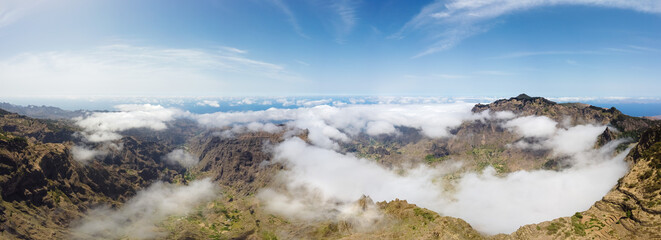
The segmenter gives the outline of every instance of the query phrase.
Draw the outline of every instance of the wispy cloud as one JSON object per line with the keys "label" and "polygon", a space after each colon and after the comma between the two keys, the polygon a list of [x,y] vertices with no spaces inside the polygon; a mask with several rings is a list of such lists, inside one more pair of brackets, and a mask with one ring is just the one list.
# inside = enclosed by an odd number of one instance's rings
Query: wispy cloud
{"label": "wispy cloud", "polygon": [[529,51],[525,52],[515,52],[491,58],[494,59],[507,59],[520,58],[536,56],[555,55],[587,55],[604,54],[603,52],[597,51]]}
{"label": "wispy cloud", "polygon": [[406,75],[402,76],[405,78],[412,79],[463,79],[470,78],[472,77],[468,75],[448,74],[440,74],[420,75],[414,75],[408,74],[410,75]]}
{"label": "wispy cloud", "polygon": [[420,12],[409,21],[395,34],[390,38],[402,38],[411,33],[421,31],[426,32],[436,41],[414,57],[416,58],[452,48],[463,40],[479,33],[486,31],[490,28],[488,21],[514,12],[523,11],[534,8],[561,5],[580,5],[628,9],[648,13],[661,13],[661,2],[653,0],[629,1],[607,0],[483,0],[479,1],[469,0],[458,0],[442,1],[438,0],[423,7]]}
{"label": "wispy cloud", "polygon": [[171,216],[184,216],[191,212],[195,206],[210,201],[219,196],[220,189],[209,179],[194,180],[188,185],[177,185],[161,182],[157,182],[138,192],[129,200],[120,207],[115,209],[103,206],[92,209],[80,220],[72,223],[72,239],[157,239],[164,238],[167,234],[157,225]]}
{"label": "wispy cloud", "polygon": [[344,38],[351,32],[356,24],[357,19],[356,12],[356,8],[359,2],[354,0],[339,0],[341,1],[336,1],[330,6],[338,17],[339,15],[339,24],[336,25],[337,31],[336,41],[339,43],[343,43],[345,40]]}
{"label": "wispy cloud", "polygon": [[475,73],[478,74],[483,75],[500,76],[506,76],[517,75],[514,73],[504,71],[492,70],[485,70],[483,71],[479,71]]}
{"label": "wispy cloud", "polygon": [[11,24],[21,18],[32,9],[44,1],[39,0],[35,1],[10,0],[4,0],[0,5],[0,28]]}
{"label": "wispy cloud", "polygon": [[304,61],[299,60],[295,60],[296,63],[306,66],[310,66],[310,64]]}
{"label": "wispy cloud", "polygon": [[291,24],[295,32],[300,36],[304,38],[310,38],[303,31],[301,27],[298,22],[297,18],[287,4],[286,4],[281,0],[270,0],[271,3],[277,7],[280,11],[284,13],[287,17],[288,22]]}
{"label": "wispy cloud", "polygon": [[631,49],[637,50],[643,52],[660,53],[661,53],[661,50],[659,49],[647,47],[632,45],[627,46]]}
{"label": "wispy cloud", "polygon": [[248,52],[245,50],[240,49],[231,47],[224,46],[220,48],[223,50],[231,53],[244,54]]}
{"label": "wispy cloud", "polygon": [[111,94],[129,95],[134,94],[166,94],[170,92],[190,92],[187,94],[243,90],[248,91],[255,90],[254,86],[244,85],[250,82],[260,82],[266,85],[287,82],[296,82],[302,80],[299,76],[290,72],[282,65],[249,58],[244,50],[224,46],[218,51],[198,49],[144,47],[122,44],[116,44],[76,51],[29,52],[0,60],[0,78],[7,82],[0,91],[4,95],[45,95],[56,93],[62,95]]}
{"label": "wispy cloud", "polygon": [[649,53],[660,53],[661,50],[653,48],[631,45],[623,47],[611,47],[598,50],[567,50],[545,51],[529,51],[513,52],[490,58],[491,59],[510,59],[540,56],[565,55],[604,55],[616,53],[628,53],[632,54]]}

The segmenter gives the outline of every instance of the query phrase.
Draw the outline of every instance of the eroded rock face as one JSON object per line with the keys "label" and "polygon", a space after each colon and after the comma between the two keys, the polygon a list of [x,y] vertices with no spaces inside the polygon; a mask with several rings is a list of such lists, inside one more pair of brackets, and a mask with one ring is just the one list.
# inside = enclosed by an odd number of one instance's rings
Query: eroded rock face
{"label": "eroded rock face", "polygon": [[[536,239],[593,238],[659,238],[661,222],[661,179],[661,132],[659,128],[639,134],[645,129],[659,124],[657,122],[629,117],[614,109],[603,109],[581,104],[557,104],[542,98],[520,96],[507,100],[500,100],[488,105],[477,105],[472,111],[510,111],[523,115],[544,115],[562,123],[568,116],[574,124],[594,123],[611,124],[619,131],[606,130],[599,136],[598,145],[623,137],[632,137],[641,139],[627,159],[631,164],[631,170],[610,193],[588,210],[579,214],[534,225],[527,225],[510,235],[482,236],[463,220],[439,215],[401,200],[373,203],[366,197],[358,202],[364,211],[367,205],[374,204],[385,214],[384,226],[367,232],[356,231],[349,223],[327,222],[319,225],[302,227],[264,212],[254,198],[254,192],[273,183],[274,176],[285,166],[271,163],[270,147],[284,140],[282,133],[244,133],[228,138],[215,135],[213,130],[203,133],[185,121],[171,124],[168,131],[155,134],[140,130],[132,131],[116,143],[123,145],[122,149],[111,149],[105,157],[83,164],[72,159],[70,149],[72,142],[50,127],[59,125],[0,112],[0,126],[4,126],[0,146],[0,238],[12,237],[38,239],[66,238],[69,224],[86,210],[99,204],[120,205],[142,188],[156,181],[187,182],[183,175],[202,178],[208,176],[232,194],[225,194],[222,200],[204,208],[210,215],[196,215],[196,220],[205,221],[206,225],[186,223],[186,234],[176,235],[197,238],[207,237],[212,225],[229,227],[221,236],[259,239],[279,231],[290,231],[282,236],[295,236],[300,238],[403,239]],[[563,158],[548,159],[548,151],[505,148],[505,144],[518,140],[519,136],[505,128],[498,121],[479,121],[465,124],[453,130],[454,138],[432,140],[423,138],[417,129],[397,128],[403,134],[398,137],[385,135],[376,137],[358,136],[356,142],[344,145],[344,151],[367,155],[384,165],[395,165],[404,154],[410,154],[415,161],[425,161],[426,155],[431,158],[423,164],[436,164],[450,157],[459,156],[466,160],[467,166],[498,163],[509,158],[504,170],[511,171],[522,169],[563,169]],[[190,153],[199,158],[199,164],[189,170],[163,162],[163,156],[185,142]],[[48,140],[48,133],[56,137]],[[370,146],[372,140],[380,144]],[[306,139],[305,132],[300,137]]]}
{"label": "eroded rock face", "polygon": [[120,205],[142,188],[159,179],[171,179],[172,170],[167,170],[161,159],[171,148],[155,142],[146,142],[130,137],[120,140],[123,148],[112,151],[103,159],[83,164],[73,159],[70,149],[73,144],[64,138],[48,143],[48,133],[63,132],[51,129],[53,127],[68,129],[66,123],[32,119],[5,112],[0,118],[0,126],[10,124],[15,127],[6,128],[12,132],[0,131],[0,204],[2,211],[0,215],[0,238],[49,239],[61,239],[67,237],[69,224],[74,220],[82,216],[85,210],[100,204]]}
{"label": "eroded rock face", "polygon": [[203,176],[210,176],[219,183],[224,186],[229,187],[242,194],[249,194],[254,193],[259,189],[266,186],[271,182],[272,178],[282,166],[278,164],[270,164],[271,154],[268,150],[272,145],[284,141],[282,133],[271,133],[261,132],[240,134],[232,138],[225,138],[218,136],[214,136],[213,130],[189,142],[190,150],[194,155],[199,156],[200,162],[196,170]]}

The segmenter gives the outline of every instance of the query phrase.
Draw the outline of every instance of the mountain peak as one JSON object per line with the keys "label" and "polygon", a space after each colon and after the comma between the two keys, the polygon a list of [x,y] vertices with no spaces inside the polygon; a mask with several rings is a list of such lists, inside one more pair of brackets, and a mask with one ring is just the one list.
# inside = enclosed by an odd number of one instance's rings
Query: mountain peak
{"label": "mountain peak", "polygon": [[533,98],[528,95],[524,93],[522,93],[520,94],[516,97],[513,99],[524,100],[530,100]]}

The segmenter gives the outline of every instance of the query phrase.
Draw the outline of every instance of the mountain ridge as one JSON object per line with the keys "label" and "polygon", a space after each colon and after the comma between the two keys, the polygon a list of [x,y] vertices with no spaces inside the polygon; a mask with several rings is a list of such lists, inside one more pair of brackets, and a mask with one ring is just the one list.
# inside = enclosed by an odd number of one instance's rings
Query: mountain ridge
{"label": "mountain ridge", "polygon": [[[105,203],[118,208],[141,189],[156,181],[184,184],[196,178],[210,177],[225,190],[223,196],[206,206],[202,206],[182,220],[165,222],[171,238],[182,239],[212,235],[251,239],[270,239],[274,237],[367,239],[386,238],[496,239],[611,238],[659,237],[661,205],[659,178],[661,174],[661,128],[658,121],[626,116],[614,108],[605,109],[578,104],[558,104],[540,97],[521,95],[514,98],[499,100],[487,105],[477,104],[472,112],[493,111],[511,111],[522,116],[533,115],[546,116],[559,122],[569,115],[575,124],[586,123],[611,124],[617,131],[606,130],[598,137],[598,146],[615,140],[630,137],[638,142],[625,159],[633,166],[614,188],[591,208],[576,215],[524,226],[510,235],[501,234],[492,236],[482,235],[461,219],[444,216],[398,199],[374,203],[367,199],[356,202],[363,209],[376,208],[385,213],[384,227],[370,231],[360,231],[350,222],[324,221],[307,225],[263,212],[253,194],[260,189],[273,184],[272,177],[286,166],[263,163],[272,160],[267,146],[283,141],[283,133],[246,132],[227,139],[213,134],[219,129],[200,130],[185,122],[172,123],[168,132],[154,134],[138,131],[128,131],[117,143],[124,148],[112,150],[104,157],[86,164],[74,161],[71,151],[76,138],[64,136],[78,130],[70,122],[33,119],[0,110],[0,183],[1,197],[0,236],[7,238],[51,239],[68,237],[70,224],[92,207]],[[487,164],[496,167],[503,165],[503,174],[518,169],[541,169],[544,163],[538,160],[528,167],[499,162],[507,156],[521,158],[519,165],[546,153],[505,151],[492,146],[500,141],[514,141],[516,137],[502,127],[500,121],[464,124],[455,131],[458,140],[426,140],[414,135],[403,135],[403,140],[384,138],[376,146],[369,144],[370,137],[342,147],[348,152],[364,153],[376,158],[381,165],[394,166],[401,164],[390,160],[402,155],[400,151],[413,149],[416,163],[435,165],[452,155],[466,157],[470,167],[480,168],[488,158]],[[200,164],[190,169],[168,165],[161,156],[183,146],[200,159]],[[58,137],[46,137],[58,132],[66,133]],[[298,136],[306,141],[307,131]]]}

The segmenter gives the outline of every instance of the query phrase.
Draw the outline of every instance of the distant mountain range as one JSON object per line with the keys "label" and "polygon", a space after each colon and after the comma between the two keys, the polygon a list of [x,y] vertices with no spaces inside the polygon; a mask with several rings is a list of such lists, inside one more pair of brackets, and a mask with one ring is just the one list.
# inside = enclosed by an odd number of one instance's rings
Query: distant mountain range
{"label": "distant mountain range", "polygon": [[[78,133],[82,130],[71,121],[62,120],[85,115],[85,111],[68,111],[53,107],[0,105],[0,123],[0,239],[97,239],[101,238],[182,239],[566,239],[661,239],[661,121],[627,116],[614,108],[606,109],[578,103],[558,104],[542,97],[521,96],[473,106],[472,113],[479,114],[502,111],[518,116],[537,116],[564,124],[567,129],[579,125],[599,124],[610,126],[588,148],[597,149],[609,143],[615,143],[619,152],[631,149],[625,160],[631,168],[606,195],[588,210],[553,220],[523,226],[511,234],[485,235],[460,218],[444,216],[401,199],[375,202],[367,195],[357,200],[350,211],[362,216],[377,216],[365,227],[363,222],[331,217],[342,213],[332,212],[325,218],[301,221],[267,211],[257,196],[263,188],[277,189],[285,187],[277,180],[290,165],[277,161],[272,147],[294,136],[309,144],[310,132],[304,129],[297,132],[279,132],[251,131],[222,135],[223,129],[204,128],[189,119],[178,119],[168,123],[168,129],[157,131],[141,128],[123,131],[121,139],[103,143],[85,142]],[[558,155],[549,149],[520,149],[510,147],[512,143],[527,140],[532,144],[543,144],[539,137],[524,137],[504,127],[504,120],[494,118],[465,123],[451,130],[453,137],[435,139],[423,136],[416,128],[398,127],[398,134],[373,136],[358,134],[355,138],[340,144],[338,152],[370,161],[369,165],[392,169],[404,166],[419,165],[440,168],[451,159],[463,159],[462,171],[481,171],[490,167],[501,177],[518,170],[559,172],[570,167],[567,157]],[[201,179],[208,179],[223,192],[206,203],[196,205],[178,215],[165,215],[159,205],[176,209],[175,199],[144,198],[148,193],[163,197],[177,192],[173,186],[194,186]],[[188,168],[169,162],[168,157],[178,149],[184,150],[200,161]],[[105,152],[89,162],[76,161],[74,154],[81,151],[85,153]],[[89,215],[109,215],[108,221],[85,225]],[[158,231],[157,235],[135,230],[144,235],[132,236],[129,229],[146,222],[151,223],[137,230]],[[192,197],[185,194],[174,195],[182,201]],[[638,144],[632,146],[619,140],[630,139]],[[442,180],[452,181],[457,175],[449,175]],[[80,149],[86,143],[90,149]]]}
{"label": "distant mountain range", "polygon": [[68,119],[83,116],[86,111],[82,110],[70,111],[61,109],[56,107],[48,106],[38,106],[32,105],[24,106],[9,104],[11,103],[1,102],[0,104],[0,108],[10,112],[18,113],[18,114],[34,118],[45,119]]}

